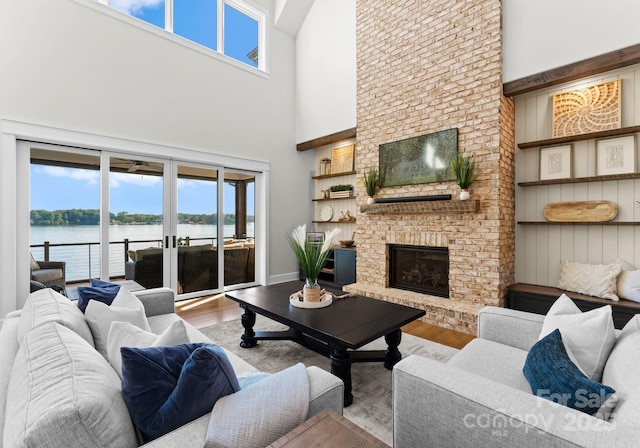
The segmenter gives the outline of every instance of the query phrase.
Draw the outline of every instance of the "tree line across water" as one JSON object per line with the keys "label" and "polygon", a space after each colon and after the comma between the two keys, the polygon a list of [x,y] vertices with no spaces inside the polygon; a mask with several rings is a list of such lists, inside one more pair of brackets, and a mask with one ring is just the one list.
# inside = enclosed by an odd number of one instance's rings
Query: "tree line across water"
{"label": "tree line across water", "polygon": [[[71,209],[67,210],[32,210],[30,213],[30,221],[31,225],[44,225],[53,226],[76,225],[98,225],[100,222],[100,213],[98,209]],[[163,215],[131,213],[124,211],[116,213],[110,213],[110,224],[157,224],[162,222]],[[178,213],[178,222],[190,224],[217,224],[217,214],[192,214]],[[235,214],[224,214],[224,224],[235,224]],[[254,217],[248,215],[247,222],[254,222]]]}

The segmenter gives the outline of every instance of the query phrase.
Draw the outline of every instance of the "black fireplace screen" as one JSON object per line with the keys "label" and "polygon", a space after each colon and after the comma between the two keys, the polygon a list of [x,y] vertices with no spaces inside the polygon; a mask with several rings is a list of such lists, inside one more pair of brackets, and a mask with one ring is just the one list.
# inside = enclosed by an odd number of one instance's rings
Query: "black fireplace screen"
{"label": "black fireplace screen", "polygon": [[389,245],[390,255],[389,287],[414,291],[447,298],[449,297],[448,279],[449,275],[449,261],[448,248],[399,245]]}

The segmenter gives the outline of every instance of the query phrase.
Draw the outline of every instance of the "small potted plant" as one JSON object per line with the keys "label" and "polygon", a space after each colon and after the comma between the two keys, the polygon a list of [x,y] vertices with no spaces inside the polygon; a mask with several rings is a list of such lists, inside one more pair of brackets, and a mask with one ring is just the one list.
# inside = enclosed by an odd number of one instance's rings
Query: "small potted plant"
{"label": "small potted plant", "polygon": [[368,196],[367,200],[367,204],[373,204],[375,201],[374,196],[378,188],[379,182],[379,173],[377,167],[372,167],[364,173],[364,179],[365,189]]}
{"label": "small potted plant", "polygon": [[305,284],[303,288],[303,295],[304,301],[311,302],[316,302],[320,300],[321,294],[321,289],[318,283],[318,277],[328,257],[329,253],[337,242],[341,230],[337,228],[323,234],[322,241],[314,241],[308,237],[305,224],[296,227],[287,238],[288,241],[296,256],[305,275]]}
{"label": "small potted plant", "polygon": [[450,165],[452,173],[455,177],[457,183],[461,189],[460,196],[459,195],[460,200],[468,200],[470,196],[468,189],[475,180],[475,161],[473,160],[473,156],[469,156],[459,153],[455,156],[451,158]]}
{"label": "small potted plant", "polygon": [[352,185],[344,184],[334,185],[329,188],[330,192],[330,198],[342,198],[351,196],[351,194],[353,187]]}

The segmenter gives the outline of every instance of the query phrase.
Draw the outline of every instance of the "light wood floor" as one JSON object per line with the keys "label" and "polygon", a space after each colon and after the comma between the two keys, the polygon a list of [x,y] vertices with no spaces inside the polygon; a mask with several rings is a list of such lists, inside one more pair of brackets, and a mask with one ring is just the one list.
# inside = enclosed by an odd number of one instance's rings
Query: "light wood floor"
{"label": "light wood floor", "polygon": [[[176,303],[176,313],[197,328],[201,328],[218,323],[240,318],[242,311],[236,302],[225,298],[223,295],[206,297],[181,301]],[[402,328],[403,332],[459,349],[463,347],[474,338],[473,336],[463,333],[430,325],[419,321],[415,321]]]}

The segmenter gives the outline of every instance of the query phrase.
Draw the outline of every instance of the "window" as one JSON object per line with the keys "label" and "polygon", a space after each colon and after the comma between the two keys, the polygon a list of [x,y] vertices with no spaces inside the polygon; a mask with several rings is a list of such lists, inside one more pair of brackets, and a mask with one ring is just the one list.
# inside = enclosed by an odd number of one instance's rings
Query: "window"
{"label": "window", "polygon": [[235,59],[253,66],[258,67],[259,53],[258,47],[259,39],[259,22],[250,16],[225,3],[224,12],[224,54]]}
{"label": "window", "polygon": [[267,11],[260,6],[245,0],[96,0],[119,11],[189,40],[247,65],[266,71],[266,21]]}

